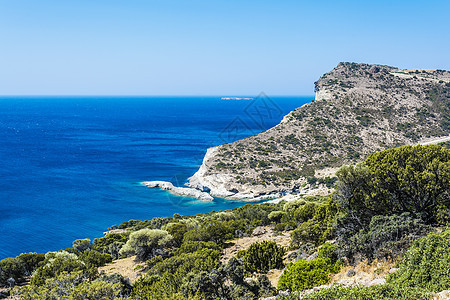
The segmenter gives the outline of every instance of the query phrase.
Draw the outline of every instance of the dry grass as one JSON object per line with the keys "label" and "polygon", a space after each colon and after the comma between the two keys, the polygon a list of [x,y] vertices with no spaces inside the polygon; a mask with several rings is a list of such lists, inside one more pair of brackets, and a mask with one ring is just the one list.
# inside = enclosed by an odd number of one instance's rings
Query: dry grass
{"label": "dry grass", "polygon": [[[359,284],[364,285],[369,285],[373,280],[386,278],[390,271],[394,266],[396,262],[383,260],[381,261],[376,260],[369,264],[366,259],[366,261],[359,262],[356,266],[344,266],[339,273],[335,274],[332,278],[331,283],[338,283],[342,284],[346,286]],[[350,277],[346,274],[352,269],[357,273],[354,276]]]}
{"label": "dry grass", "polygon": [[99,268],[99,272],[104,271],[106,274],[111,275],[117,273],[129,279],[133,283],[142,276],[145,275],[145,272],[141,272],[145,269],[145,263],[143,262],[136,261],[136,256],[116,260],[104,266]]}
{"label": "dry grass", "polygon": [[221,259],[220,259],[223,264],[226,264],[232,257],[236,256],[238,251],[249,249],[250,245],[256,242],[271,241],[275,242],[279,245],[287,248],[289,245],[291,240],[289,232],[284,232],[280,234],[274,232],[272,228],[266,225],[265,229],[265,233],[261,235],[240,238],[230,241],[231,246],[224,249]]}
{"label": "dry grass", "polygon": [[[236,239],[229,242],[233,245],[224,249],[221,259],[220,259],[223,264],[226,264],[231,258],[236,256],[239,251],[248,249],[250,245],[256,242],[269,241],[275,242],[279,245],[287,248],[289,245],[291,240],[290,236],[290,232],[284,232],[280,234],[274,232],[272,228],[266,225],[264,234],[256,236],[245,237]],[[279,278],[284,270],[273,269],[268,272],[267,276],[273,286],[277,286]],[[291,251],[287,252],[286,256],[293,252]]]}

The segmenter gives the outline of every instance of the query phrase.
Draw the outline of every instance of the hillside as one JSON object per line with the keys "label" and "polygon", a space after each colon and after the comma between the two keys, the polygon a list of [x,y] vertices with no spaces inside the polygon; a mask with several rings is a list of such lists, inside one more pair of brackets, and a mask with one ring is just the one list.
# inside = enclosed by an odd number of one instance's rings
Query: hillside
{"label": "hillside", "polygon": [[336,167],[362,160],[373,152],[402,145],[424,143],[434,139],[446,139],[450,132],[450,72],[441,70],[401,70],[393,67],[377,65],[349,63],[340,63],[332,71],[322,76],[315,84],[316,96],[314,101],[296,109],[284,117],[280,124],[260,134],[229,144],[225,144],[209,149],[198,172],[189,179],[188,186],[209,192],[212,196],[235,198],[249,198],[288,193],[295,191],[306,192],[308,178],[325,177],[333,173]]}

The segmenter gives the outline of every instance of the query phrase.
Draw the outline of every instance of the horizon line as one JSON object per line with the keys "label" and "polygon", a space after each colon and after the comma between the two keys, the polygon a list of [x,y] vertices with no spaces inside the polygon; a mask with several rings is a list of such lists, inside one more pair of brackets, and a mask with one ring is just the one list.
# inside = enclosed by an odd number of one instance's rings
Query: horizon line
{"label": "horizon line", "polygon": [[[0,97],[250,97],[257,98],[261,93],[256,95],[244,94],[214,94],[202,95],[188,94],[184,95],[180,94],[172,95],[168,94],[152,95],[129,95],[125,94],[121,95],[96,94],[62,94],[58,95],[48,94],[33,94],[28,95],[28,94],[23,95],[17,94],[10,94],[0,95]],[[275,94],[270,96],[275,97],[305,97],[316,96],[313,94],[309,94],[311,95],[306,94],[300,95],[301,94],[294,95],[296,94]],[[269,96],[267,93],[263,93],[268,96]]]}

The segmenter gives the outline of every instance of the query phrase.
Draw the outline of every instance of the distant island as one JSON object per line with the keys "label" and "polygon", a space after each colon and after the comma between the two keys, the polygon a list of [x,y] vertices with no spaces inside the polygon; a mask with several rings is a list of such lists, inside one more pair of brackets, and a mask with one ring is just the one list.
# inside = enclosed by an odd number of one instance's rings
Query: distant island
{"label": "distant island", "polygon": [[237,100],[237,101],[241,100],[245,100],[249,101],[254,99],[255,98],[247,97],[222,97],[221,100]]}

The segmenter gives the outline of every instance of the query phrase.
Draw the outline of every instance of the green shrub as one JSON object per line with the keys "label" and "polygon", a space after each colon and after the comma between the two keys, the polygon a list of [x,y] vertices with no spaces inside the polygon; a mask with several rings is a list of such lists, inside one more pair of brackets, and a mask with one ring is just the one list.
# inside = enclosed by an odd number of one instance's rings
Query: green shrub
{"label": "green shrub", "polygon": [[415,287],[438,292],[444,290],[450,289],[450,229],[440,233],[432,233],[427,236],[416,241],[406,253],[403,260],[399,265],[399,270],[390,277],[388,281],[402,286],[411,287]]}
{"label": "green shrub", "polygon": [[238,253],[238,257],[243,257],[244,261],[244,267],[245,271],[251,273],[255,272],[260,273],[266,273],[272,269],[280,269],[284,267],[283,261],[283,257],[286,251],[283,247],[279,246],[274,242],[270,241],[264,241],[260,243],[254,243],[246,250],[241,251]]}
{"label": "green shrub", "polygon": [[217,263],[218,259],[220,256],[220,251],[209,249],[203,249],[192,253],[181,253],[183,254],[173,256],[164,260],[159,259],[150,269],[145,277],[138,280],[133,287],[133,295],[139,299],[168,299],[175,294],[179,292],[189,273],[193,273],[197,274],[203,271],[210,271]]}
{"label": "green shrub", "polygon": [[335,222],[339,209],[336,203],[331,196],[329,196],[326,204],[322,204],[315,207],[313,215],[309,220],[300,224],[291,234],[291,248],[298,248],[303,242],[312,243],[316,245],[320,245],[332,236],[333,232],[333,226]]}
{"label": "green shrub", "polygon": [[219,250],[220,248],[217,244],[211,241],[210,242],[198,241],[185,241],[175,253],[175,255],[180,255],[184,253],[193,253],[199,251],[203,249],[208,249]]}
{"label": "green shrub", "polygon": [[131,232],[125,232],[123,233],[110,233],[103,237],[94,239],[92,245],[93,249],[99,252],[111,254],[116,260],[119,256],[119,251],[127,241]]}
{"label": "green shrub", "polygon": [[26,271],[24,263],[19,259],[17,258],[6,258],[0,261],[0,286],[9,286],[8,280],[9,278],[13,278],[15,282],[19,281],[21,279],[25,276]]}
{"label": "green shrub", "polygon": [[279,223],[282,217],[284,216],[285,212],[281,211],[271,211],[273,212],[269,213],[268,217],[272,222]]}
{"label": "green shrub", "polygon": [[328,258],[332,261],[330,262],[335,262],[339,259],[338,258],[336,251],[336,246],[332,244],[327,242],[328,243],[325,243],[319,248],[318,255],[319,258]]}
{"label": "green shrub", "polygon": [[77,252],[80,253],[85,251],[91,248],[91,243],[90,239],[86,238],[87,239],[81,239],[75,240],[72,244],[73,249]]}
{"label": "green shrub", "polygon": [[112,257],[110,254],[106,253],[100,253],[94,250],[88,250],[79,255],[79,259],[85,263],[87,268],[95,267],[96,268],[103,266],[107,263],[113,262],[112,261]]}
{"label": "green shrub", "polygon": [[310,203],[306,203],[298,208],[294,211],[294,217],[295,221],[301,223],[306,222],[312,218],[313,218],[317,205],[317,204],[309,202]]}
{"label": "green shrub", "polygon": [[31,275],[31,274],[36,268],[40,266],[41,262],[45,260],[45,254],[41,253],[40,254],[36,253],[22,253],[24,254],[20,254],[17,258],[23,263],[25,270],[26,275]]}
{"label": "green shrub", "polygon": [[184,235],[188,230],[186,224],[181,223],[177,223],[172,225],[167,228],[168,233],[172,235],[175,245],[179,247],[182,243]]}
{"label": "green shrub", "polygon": [[44,262],[45,264],[37,269],[35,273],[31,279],[31,284],[35,286],[43,285],[47,279],[53,278],[63,273],[70,273],[79,271],[83,272],[88,271],[84,262],[78,259],[77,255],[70,253],[66,251],[55,252],[47,253]]}
{"label": "green shrub", "polygon": [[289,264],[281,276],[278,283],[278,289],[284,290],[288,289],[291,290],[300,291],[328,283],[330,279],[330,274],[339,272],[340,267],[338,263],[333,263],[330,258],[318,258],[312,261],[300,260]]}
{"label": "green shrub", "polygon": [[359,299],[370,300],[431,300],[431,294],[419,288],[406,288],[387,284],[385,285],[379,285],[368,287],[357,286],[353,287],[348,287],[334,286],[330,288],[320,289],[322,290],[301,297],[299,294],[294,293],[290,294],[292,295],[276,298],[280,300],[297,300],[301,299],[306,300],[355,300]]}
{"label": "green shrub", "polygon": [[69,274],[64,272],[53,278],[47,278],[43,284],[39,286],[32,285],[14,289],[12,294],[24,300],[37,300],[60,299],[83,300],[112,299],[124,299],[130,294],[131,287],[121,275],[104,276],[95,280],[87,281],[84,272],[74,272]]}
{"label": "green shrub", "polygon": [[367,229],[361,229],[358,233],[351,235],[353,233],[345,234],[343,229],[336,231],[341,256],[345,256],[350,259],[357,254],[369,259],[394,258],[406,251],[414,240],[425,235],[433,229],[429,226],[424,224],[421,219],[414,219],[410,213],[404,213],[400,215],[385,216],[379,215],[373,217]]}
{"label": "green shrub", "polygon": [[122,248],[118,254],[127,256],[135,254],[139,260],[145,260],[157,255],[164,253],[164,249],[172,244],[173,237],[166,231],[161,230],[157,229],[141,229],[141,230],[131,233],[128,241]]}
{"label": "green shrub", "polygon": [[356,166],[344,166],[336,174],[339,180],[336,198],[338,202],[353,219],[353,223],[361,229],[368,225],[372,217],[376,215],[383,215],[400,214],[404,212],[409,212],[414,215],[421,215],[428,225],[436,222],[445,223],[449,219],[439,213],[443,209],[448,211],[450,207],[450,194],[447,189],[450,184],[450,150],[437,145],[419,146],[404,146],[371,154],[364,163]]}

